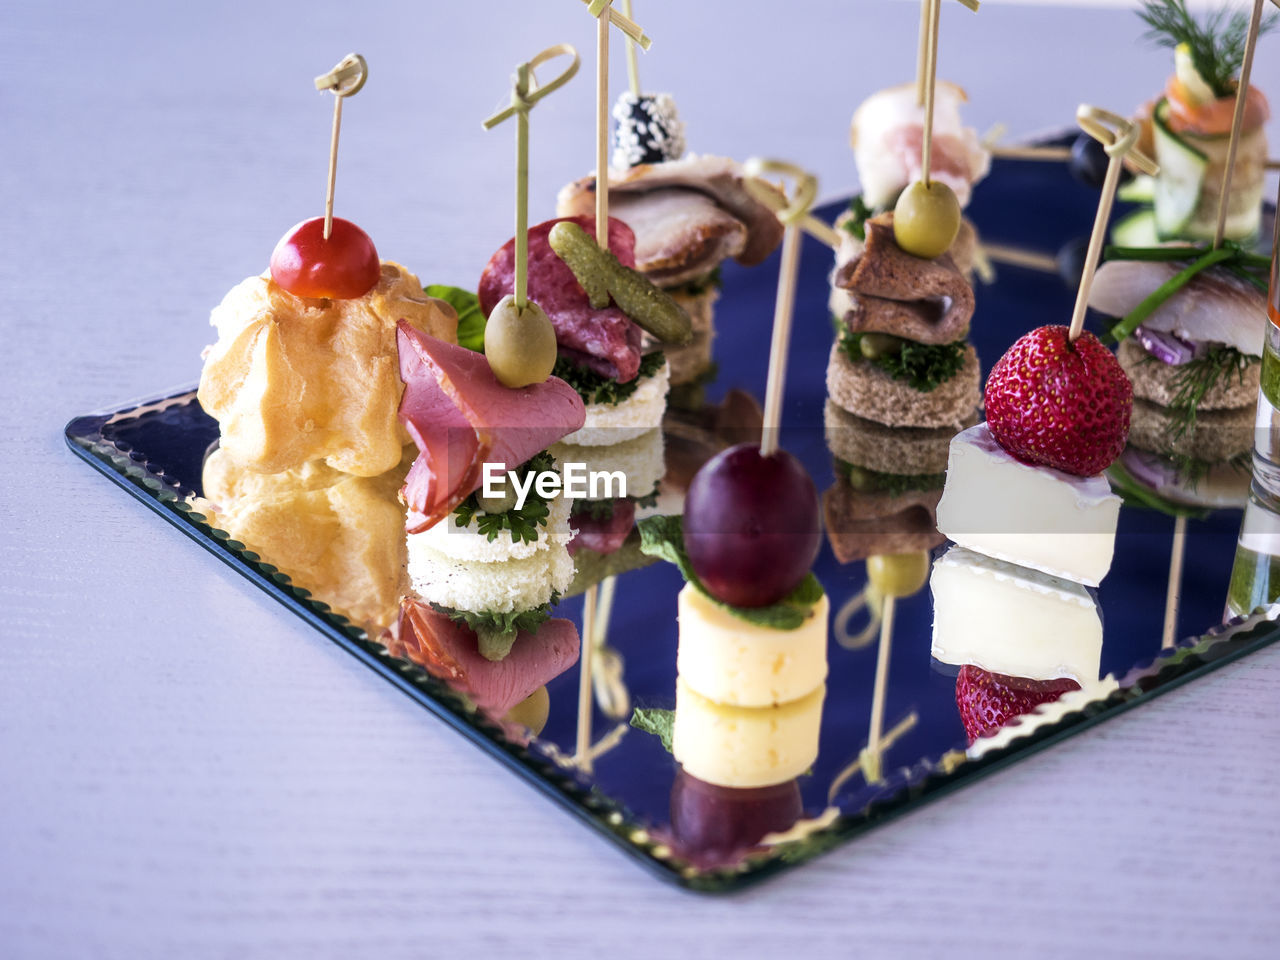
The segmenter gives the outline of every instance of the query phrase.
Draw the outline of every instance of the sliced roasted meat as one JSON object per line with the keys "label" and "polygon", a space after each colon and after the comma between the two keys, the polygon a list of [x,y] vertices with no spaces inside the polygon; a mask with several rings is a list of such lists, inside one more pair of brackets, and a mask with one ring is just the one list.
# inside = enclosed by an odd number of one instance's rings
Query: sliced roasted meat
{"label": "sliced roasted meat", "polygon": [[479,651],[477,637],[471,629],[415,599],[406,599],[402,604],[398,634],[388,645],[392,654],[419,664],[432,674],[473,699],[478,706],[498,719],[542,686],[566,671],[578,660],[580,641],[577,629],[570,620],[548,619],[533,633],[521,631],[507,656],[498,662],[485,659]]}
{"label": "sliced roasted meat", "polygon": [[[745,187],[742,166],[729,158],[691,155],[683,159],[655,164],[642,164],[625,171],[610,171],[610,204],[617,205],[618,215],[631,224],[637,235],[637,252],[661,249],[665,241],[659,236],[645,236],[651,230],[666,229],[683,219],[692,218],[692,222],[710,223],[705,207],[681,204],[652,217],[639,214],[643,205],[632,201],[631,197],[645,196],[647,203],[653,193],[664,194],[656,199],[664,205],[673,204],[672,193],[685,191],[708,198],[724,213],[737,220],[745,230],[745,243],[733,256],[743,265],[752,266],[762,262],[781,242],[783,229],[774,212],[756,199]],[[562,216],[588,215],[595,207],[595,175],[578,180],[562,189],[557,200],[557,213]],[[702,274],[717,264],[708,263]]]}
{"label": "sliced roasted meat", "polygon": [[931,261],[903,252],[894,239],[891,213],[885,213],[866,221],[866,243],[861,255],[838,268],[833,279],[833,285],[852,294],[849,309],[842,318],[852,332],[880,332],[927,344],[951,343],[967,336],[975,304],[973,290],[949,253]]}
{"label": "sliced roasted meat", "polygon": [[823,499],[826,531],[834,553],[840,563],[851,563],[873,555],[929,550],[945,542],[946,537],[938,532],[936,525],[936,509],[942,490],[909,492],[895,497],[884,494],[866,494],[855,491],[841,480],[825,493]]}
{"label": "sliced roasted meat", "polygon": [[[555,329],[561,355],[603,376],[625,382],[634,379],[639,369],[642,331],[617,307],[593,309],[586,293],[570,269],[551,248],[548,238],[551,228],[561,220],[555,219],[533,226],[528,233],[528,296],[544,310]],[[515,276],[514,237],[494,254],[482,274],[478,291],[481,308],[487,317],[501,298],[514,292]],[[624,266],[635,267],[635,237],[630,227],[618,218],[609,217],[609,249]],[[568,217],[590,235],[596,234],[594,216]]]}
{"label": "sliced roasted meat", "polygon": [[625,221],[636,234],[636,266],[660,287],[674,287],[684,285],[707,274],[725,260],[742,254],[747,241],[747,229],[742,222],[720,208],[711,197],[686,189],[670,188],[643,193],[622,194],[611,200],[611,214]]}
{"label": "sliced roasted meat", "polygon": [[409,471],[402,495],[411,512],[409,533],[419,533],[444,518],[481,484],[484,463],[502,463],[505,469],[514,468],[557,441],[584,426],[586,409],[576,390],[555,376],[540,384],[516,389],[503,386],[492,372],[484,355],[421,333],[405,321],[400,321],[398,335],[400,374],[405,386],[398,415],[420,452]]}

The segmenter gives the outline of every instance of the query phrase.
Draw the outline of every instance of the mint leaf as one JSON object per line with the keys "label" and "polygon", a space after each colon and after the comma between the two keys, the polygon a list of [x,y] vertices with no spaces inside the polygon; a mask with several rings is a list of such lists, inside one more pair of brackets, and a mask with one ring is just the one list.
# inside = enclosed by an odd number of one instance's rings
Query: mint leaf
{"label": "mint leaf", "polygon": [[476,352],[484,352],[484,335],[486,319],[481,309],[478,296],[472,292],[452,286],[434,284],[424,287],[426,295],[446,301],[454,308],[458,316],[457,338],[459,345]]}
{"label": "mint leaf", "polygon": [[678,567],[687,582],[718,606],[740,619],[760,626],[782,630],[798,630],[813,614],[812,608],[824,595],[823,588],[812,572],[786,597],[773,605],[749,608],[736,606],[723,602],[708,592],[695,573],[684,547],[681,516],[656,516],[643,519],[638,523],[641,539],[641,552],[673,563]]}
{"label": "mint leaf", "polygon": [[630,721],[632,727],[642,731],[659,737],[663,746],[668,752],[672,752],[672,741],[675,710],[635,708]]}

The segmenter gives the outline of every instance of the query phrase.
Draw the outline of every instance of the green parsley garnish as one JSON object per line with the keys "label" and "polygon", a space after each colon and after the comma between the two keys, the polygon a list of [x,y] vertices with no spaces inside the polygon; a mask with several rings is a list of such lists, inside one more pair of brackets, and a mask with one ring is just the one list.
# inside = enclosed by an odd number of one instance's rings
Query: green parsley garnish
{"label": "green parsley garnish", "polygon": [[718,606],[740,619],[762,626],[782,630],[794,630],[803,625],[813,614],[813,608],[824,596],[823,588],[811,572],[791,593],[776,603],[768,606],[745,608],[726,603],[711,595],[701,583],[684,548],[682,518],[678,516],[650,516],[637,523],[641,538],[641,552],[669,561],[678,567],[687,582]]}
{"label": "green parsley garnish", "polygon": [[876,213],[866,205],[861,194],[857,194],[850,202],[849,209],[853,218],[846,220],[842,223],[842,228],[861,241],[865,241],[866,237],[865,223]]}
{"label": "green parsley garnish", "polygon": [[954,377],[964,365],[966,342],[960,341],[944,344],[924,344],[904,340],[900,352],[883,355],[869,361],[861,349],[862,333],[845,332],[840,341],[841,348],[853,362],[868,361],[881,368],[894,379],[907,382],[913,389],[922,392],[930,392]]}
{"label": "green parsley garnish", "polygon": [[551,617],[552,607],[559,602],[559,593],[553,592],[548,602],[530,610],[501,613],[490,611],[476,612],[459,610],[432,603],[433,609],[470,628],[477,634],[479,652],[489,661],[500,661],[508,655],[519,631],[534,632]]}
{"label": "green parsley garnish", "polygon": [[632,380],[622,383],[594,372],[562,358],[558,358],[552,373],[572,386],[586,404],[600,404],[615,405],[630,397],[644,379],[658,372],[666,361],[660,350],[641,356],[638,374]]}
{"label": "green parsley garnish", "polygon": [[[1145,0],[1139,16],[1149,27],[1143,37],[1161,47],[1174,48],[1185,42],[1197,73],[1219,98],[1235,95],[1236,89],[1236,75],[1242,67],[1250,17],[1242,11],[1227,12],[1224,8],[1208,14],[1202,22],[1197,22],[1186,5],[1186,0]],[[1260,26],[1260,34],[1272,29],[1276,22],[1276,14],[1265,17]]]}
{"label": "green parsley garnish", "polygon": [[[538,495],[534,487],[530,486],[524,505],[519,509],[514,508],[504,513],[493,514],[482,512],[478,502],[482,488],[474,492],[452,512],[458,527],[466,527],[475,519],[478,532],[485,535],[491,543],[504,530],[509,530],[513,543],[534,542],[539,538],[539,527],[545,528],[550,509],[546,501]],[[522,482],[528,474],[556,470],[556,462],[548,452],[542,451],[515,471]]]}
{"label": "green parsley garnish", "polygon": [[[1253,364],[1260,362],[1259,358],[1250,357],[1226,345],[1215,344],[1210,346],[1204,355],[1195,358],[1185,364],[1175,366],[1170,381],[1174,394],[1167,408],[1175,415],[1169,438],[1174,441],[1195,430],[1199,405],[1206,395],[1220,382],[1229,383],[1233,377],[1242,386]],[[1156,358],[1149,355],[1143,358],[1143,363],[1162,363]]]}

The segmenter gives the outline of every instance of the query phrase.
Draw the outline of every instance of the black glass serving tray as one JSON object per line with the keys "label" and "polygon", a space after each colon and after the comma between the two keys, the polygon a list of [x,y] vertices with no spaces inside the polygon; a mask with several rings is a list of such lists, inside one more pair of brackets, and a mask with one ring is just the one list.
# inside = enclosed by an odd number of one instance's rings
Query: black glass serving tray
{"label": "black glass serving tray", "polygon": [[[1114,566],[1098,592],[1105,625],[1102,671],[1119,681],[1106,693],[1020,724],[1006,745],[971,753],[954,699],[955,678],[930,660],[931,607],[928,590],[899,602],[887,676],[883,731],[894,733],[879,751],[880,771],[856,766],[868,739],[878,644],[850,642],[865,616],[847,616],[866,585],[864,564],[839,565],[825,543],[815,571],[830,596],[833,627],[818,760],[797,785],[804,816],[790,833],[734,856],[709,858],[685,852],[670,826],[677,767],[658,739],[596,711],[592,722],[599,751],[590,777],[571,763],[577,728],[578,669],[571,669],[548,685],[551,708],[545,730],[531,741],[491,721],[417,664],[403,660],[212,523],[191,500],[201,495],[202,465],[219,432],[191,391],[73,420],[65,430],[75,453],[363,662],[661,877],[700,891],[729,891],[812,858],[920,804],[1276,640],[1276,608],[1221,626],[1241,513],[1223,510],[1189,523],[1178,646],[1160,649],[1173,520],[1165,514],[1123,507]],[[998,159],[968,211],[985,241],[1051,255],[1087,235],[1096,207],[1097,192],[1075,181],[1062,164]],[[811,239],[805,239],[784,411],[783,445],[802,459],[822,491],[835,481],[822,426],[827,358],[833,336],[827,304],[830,252]],[[676,596],[683,582],[673,566],[658,564],[626,573],[618,581],[607,643],[623,657],[622,682],[633,706],[671,708],[675,700]],[[706,390],[711,403],[735,387],[763,396],[777,267],[776,257],[752,271],[725,264],[715,353],[720,375]],[[986,371],[1018,335],[1035,326],[1069,321],[1074,291],[1055,273],[1002,265],[994,283],[978,286],[972,338]],[[701,801],[713,819],[752,815],[727,797]],[[556,613],[581,622],[581,598],[564,602]],[[830,222],[844,205],[838,202],[818,212]],[[423,274],[423,282],[459,282]]]}

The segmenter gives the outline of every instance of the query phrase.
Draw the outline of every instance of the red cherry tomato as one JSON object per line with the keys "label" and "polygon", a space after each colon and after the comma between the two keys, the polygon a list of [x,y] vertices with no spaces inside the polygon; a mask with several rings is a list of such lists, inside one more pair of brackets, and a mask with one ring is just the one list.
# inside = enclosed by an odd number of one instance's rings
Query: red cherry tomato
{"label": "red cherry tomato", "polygon": [[270,259],[271,278],[283,288],[296,296],[308,298],[351,299],[365,295],[378,281],[381,274],[380,260],[371,238],[359,227],[347,220],[334,217],[329,240],[324,240],[324,217],[317,217],[300,223],[291,228],[277,244]]}

